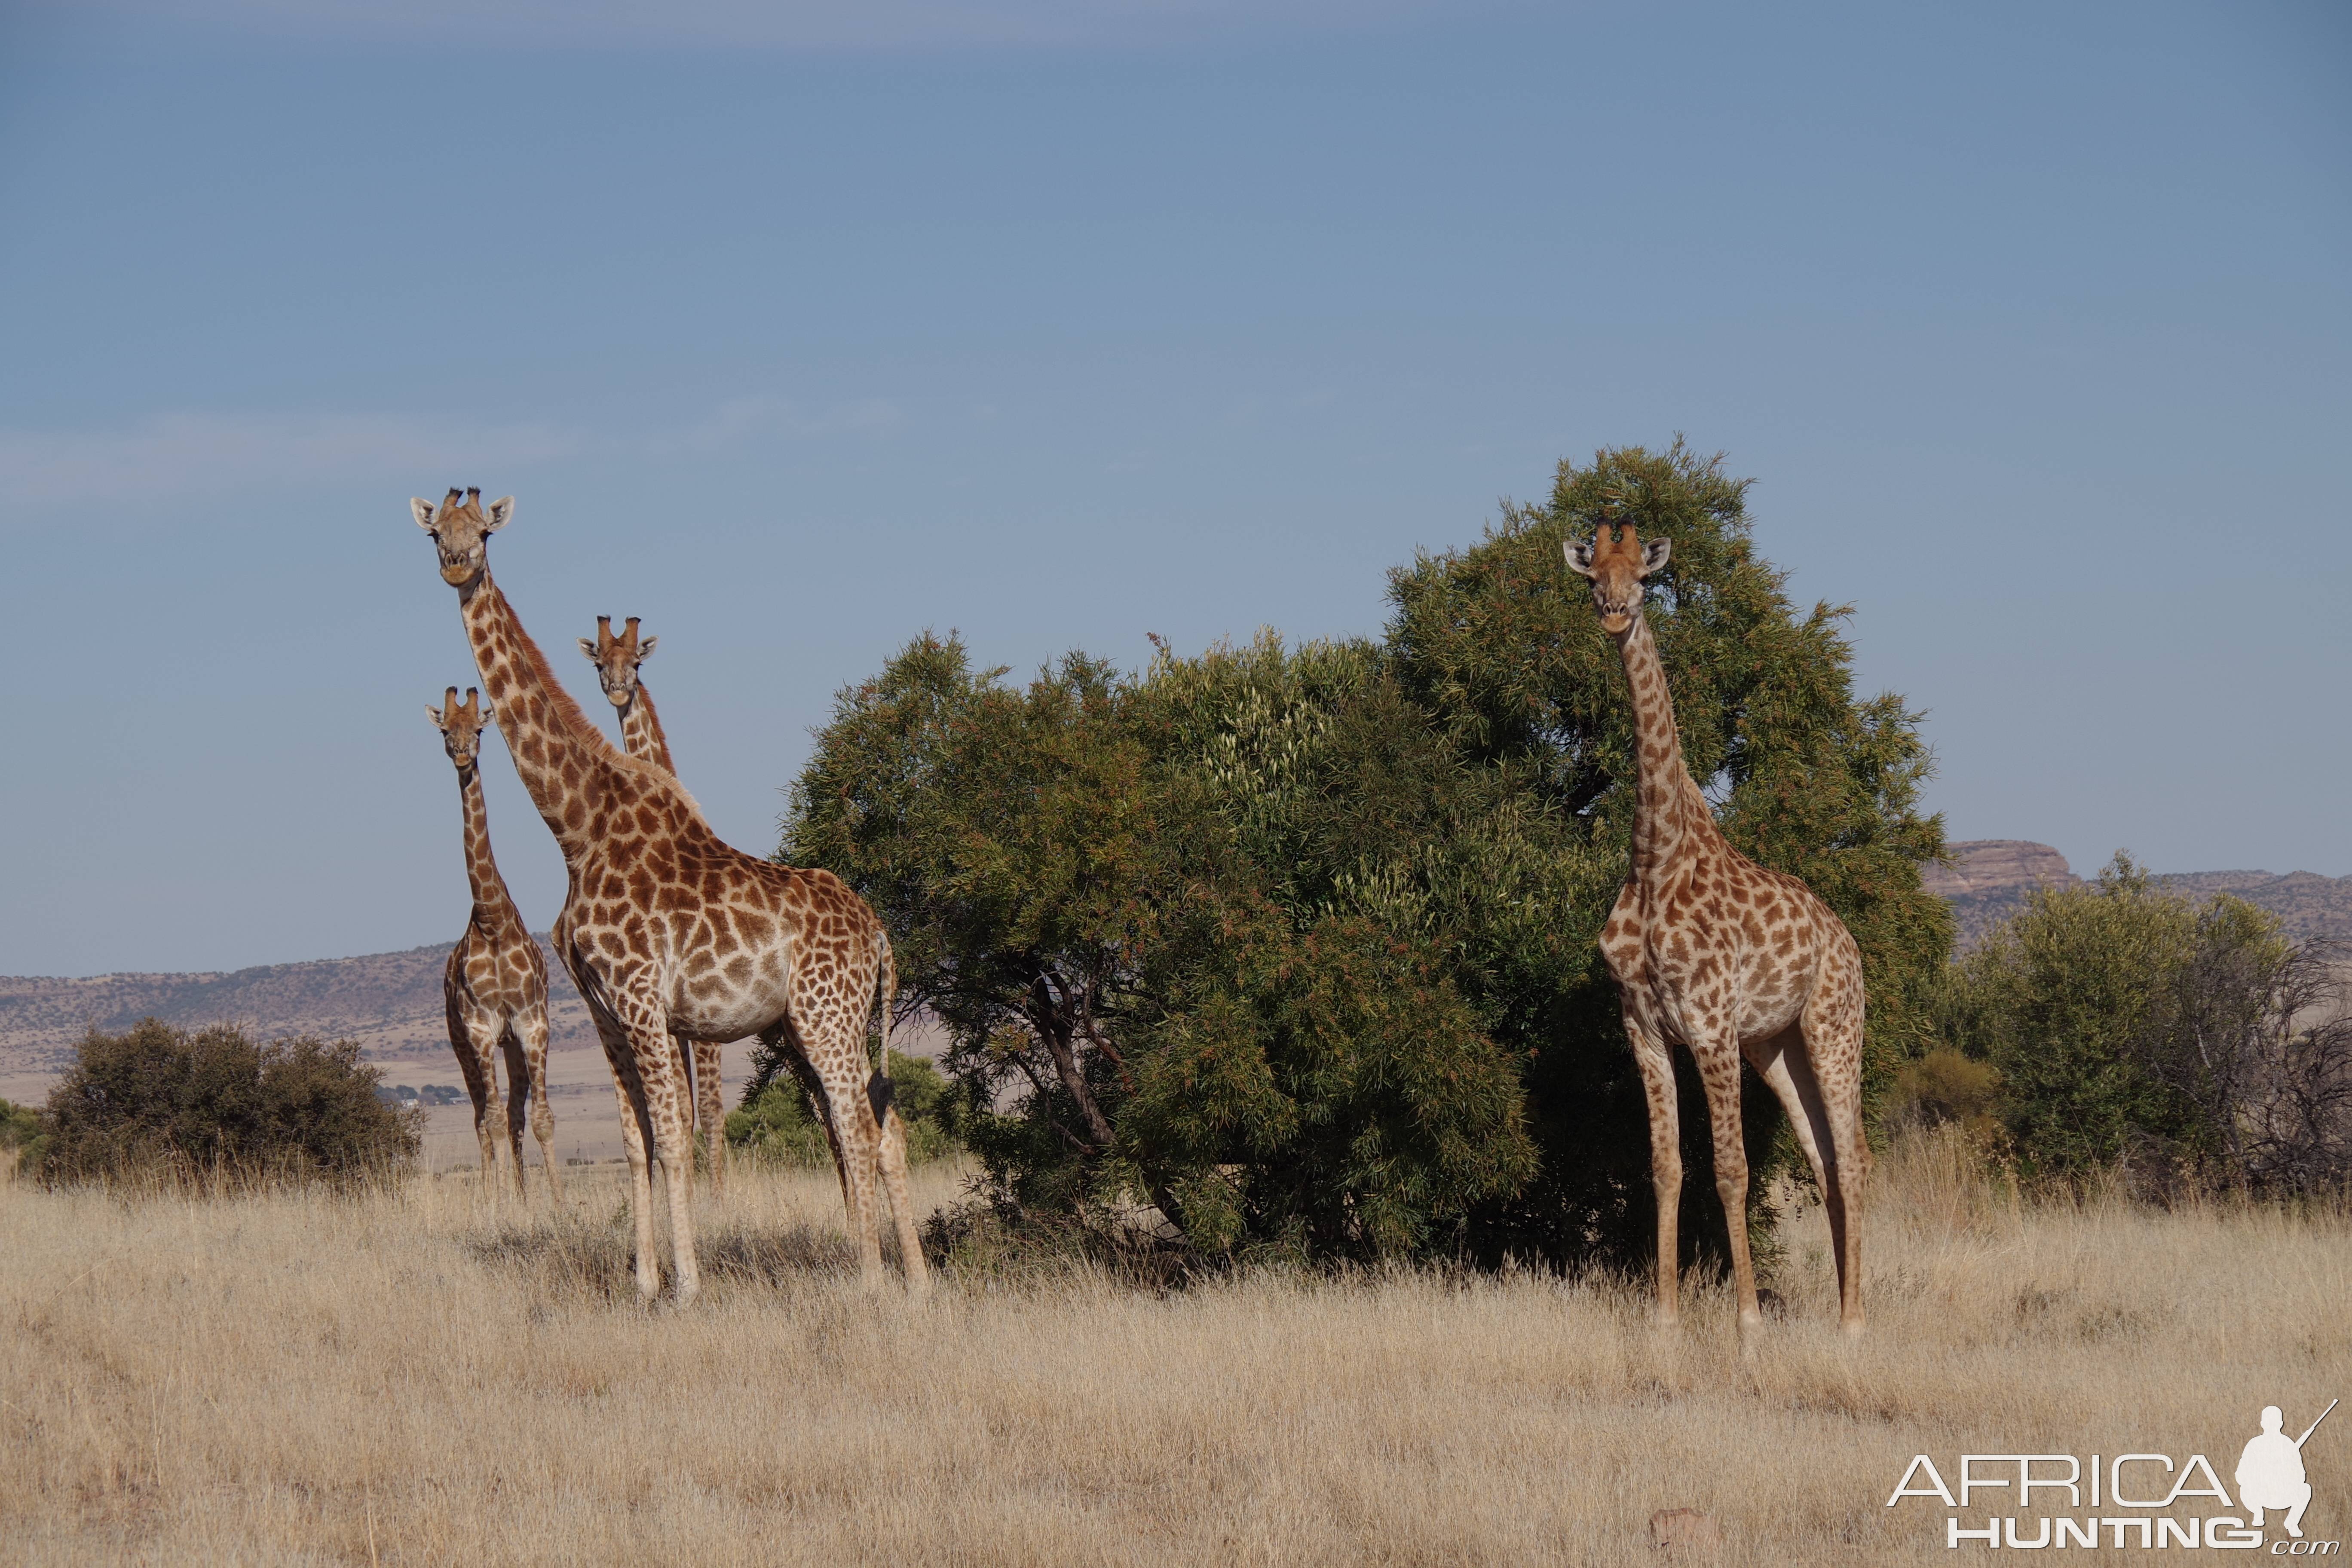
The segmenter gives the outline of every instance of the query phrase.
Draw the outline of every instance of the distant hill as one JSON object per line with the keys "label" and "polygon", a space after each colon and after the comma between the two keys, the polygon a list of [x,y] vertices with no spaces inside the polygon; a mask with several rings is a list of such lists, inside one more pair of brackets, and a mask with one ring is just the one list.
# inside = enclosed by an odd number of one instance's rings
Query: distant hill
{"label": "distant hill", "polygon": [[[2019,840],[1961,841],[1948,846],[1951,865],[1923,867],[1923,886],[1952,902],[1963,950],[1972,947],[1998,922],[2021,909],[2033,888],[2045,885],[2060,890],[2081,883],[2061,853],[2048,845]],[[2352,877],[2333,879],[2301,871],[2279,875],[2263,869],[2160,874],[2156,882],[2168,889],[2200,900],[2227,892],[2279,917],[2287,934],[2294,938],[2352,941]]]}
{"label": "distant hill", "polygon": [[[440,981],[450,946],[445,943],[387,953],[257,967],[228,973],[110,974],[88,978],[0,977],[0,1068],[14,1073],[59,1070],[87,1029],[117,1032],[149,1016],[180,1026],[199,1027],[226,1021],[266,1039],[312,1033],[332,1039],[355,1038],[373,1060],[446,1055],[449,1049]],[[597,1044],[584,1005],[551,952],[549,956],[551,1045],[560,1049]]]}
{"label": "distant hill", "polygon": [[[440,978],[449,947],[438,944],[394,952],[257,967],[229,973],[111,974],[87,978],[0,977],[0,1079],[61,1071],[74,1046],[90,1027],[116,1033],[149,1015],[184,1027],[232,1022],[265,1040],[305,1033],[358,1040],[371,1060],[448,1059]],[[1964,949],[1979,942],[1994,923],[2021,908],[2032,887],[2069,888],[2081,881],[2057,849],[2030,840],[1979,840],[1951,844],[1951,864],[1922,868],[1926,888],[1951,900]],[[2352,940],[2352,879],[2239,869],[2160,876],[2163,885],[2200,898],[2227,891],[2279,916],[2291,936]],[[593,1048],[597,1042],[583,1003],[550,954],[551,1043],[556,1049]],[[919,1020],[898,1037],[898,1048],[921,1052],[936,1049],[935,1026]]]}

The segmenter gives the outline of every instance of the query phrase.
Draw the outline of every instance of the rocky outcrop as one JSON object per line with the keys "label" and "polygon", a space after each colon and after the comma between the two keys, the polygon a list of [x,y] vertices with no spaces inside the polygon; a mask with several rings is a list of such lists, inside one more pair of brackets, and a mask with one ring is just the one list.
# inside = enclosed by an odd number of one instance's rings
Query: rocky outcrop
{"label": "rocky outcrop", "polygon": [[2047,844],[2020,840],[1977,840],[1947,844],[1948,862],[1921,867],[1922,886],[1927,890],[1948,899],[1953,908],[1959,951],[1966,952],[1980,942],[1992,927],[2020,910],[2033,889],[2043,886],[2059,891],[2080,885],[2083,879],[2073,872],[2063,855]]}
{"label": "rocky outcrop", "polygon": [[2021,840],[1979,840],[1948,844],[1949,864],[1930,864],[1922,868],[1922,882],[1927,890],[1951,899],[2006,890],[2022,891],[2040,885],[2062,889],[2078,885],[2083,879],[2073,873],[2065,858],[2050,845]]}
{"label": "rocky outcrop", "polygon": [[[1922,867],[1922,886],[1951,901],[1962,952],[1975,946],[1995,924],[2018,911],[2037,886],[2060,890],[2082,884],[2063,855],[2050,845],[2020,840],[1979,840],[1948,844],[1949,864]],[[2279,875],[2263,869],[2162,874],[2153,879],[2168,890],[2199,900],[2227,892],[2276,916],[2290,938],[2352,942],[2352,877],[2334,879],[2301,871]]]}

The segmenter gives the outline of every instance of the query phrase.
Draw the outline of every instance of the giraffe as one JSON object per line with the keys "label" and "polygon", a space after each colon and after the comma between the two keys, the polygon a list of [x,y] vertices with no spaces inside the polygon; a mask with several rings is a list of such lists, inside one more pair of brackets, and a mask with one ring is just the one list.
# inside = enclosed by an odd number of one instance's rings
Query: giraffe
{"label": "giraffe", "polygon": [[[460,785],[467,866],[473,899],[467,930],[449,955],[443,981],[448,1033],[473,1104],[484,1187],[490,1184],[499,1142],[510,1142],[517,1188],[526,1191],[521,1152],[521,1121],[526,1100],[531,1102],[531,1121],[551,1195],[562,1198],[545,1076],[548,1031],[546,969],[542,956],[509,893],[493,858],[478,769],[479,736],[492,721],[492,711],[470,688],[462,705],[452,685],[442,707],[425,710],[443,738]],[[506,1059],[509,1103],[498,1106],[496,1058],[502,1047]]]}
{"label": "giraffe", "polygon": [[877,1185],[888,1194],[910,1294],[923,1295],[929,1284],[907,1191],[904,1122],[891,1108],[889,1081],[867,1056],[865,1029],[879,988],[887,1042],[896,971],[886,932],[866,904],[828,871],[784,867],[741,853],[717,838],[691,797],[668,773],[615,751],[559,683],[488,570],[487,538],[512,519],[512,497],[482,506],[478,489],[452,489],[440,505],[412,500],[414,519],[435,541],[442,579],[457,592],[463,624],[519,774],[563,854],[571,885],[554,928],[554,949],[579,987],[632,1111],[623,1127],[631,1168],[637,1292],[649,1303],[659,1292],[649,1160],[661,1163],[672,1236],[672,1306],[684,1309],[700,1291],[690,1206],[691,1116],[677,1039],[725,1041],[756,1036],[813,1085],[840,1160],[850,1230],[869,1289],[882,1279]]}
{"label": "giraffe", "polygon": [[[658,637],[638,637],[639,617],[627,617],[622,636],[613,635],[610,616],[597,617],[597,637],[578,639],[583,652],[596,668],[600,684],[608,700],[619,712],[625,749],[629,756],[656,764],[675,777],[676,769],[654,701],[640,679],[639,665],[656,648]],[[726,1161],[721,1046],[709,1040],[689,1042],[696,1117],[707,1142],[711,1184],[715,1192],[724,1190]]]}
{"label": "giraffe", "polygon": [[1748,1172],[1741,1135],[1740,1065],[1743,1055],[1781,1102],[1822,1191],[1839,1279],[1841,1327],[1851,1334],[1863,1331],[1859,1227],[1870,1157],[1859,1106],[1864,993],[1858,946],[1841,921],[1801,879],[1756,865],[1726,842],[1682,755],[1667,680],[1642,605],[1643,579],[1667,565],[1671,541],[1640,542],[1630,521],[1614,540],[1605,520],[1591,541],[1564,543],[1570,568],[1590,579],[1602,629],[1617,643],[1631,693],[1639,748],[1633,867],[1601,935],[1601,953],[1620,988],[1622,1018],[1648,1097],[1657,1211],[1656,1313],[1662,1325],[1677,1319],[1677,1212],[1682,1181],[1678,1111],[1670,1046],[1679,1040],[1692,1052],[1707,1100],[1718,1193],[1727,1216],[1740,1330],[1761,1323],[1744,1219]]}

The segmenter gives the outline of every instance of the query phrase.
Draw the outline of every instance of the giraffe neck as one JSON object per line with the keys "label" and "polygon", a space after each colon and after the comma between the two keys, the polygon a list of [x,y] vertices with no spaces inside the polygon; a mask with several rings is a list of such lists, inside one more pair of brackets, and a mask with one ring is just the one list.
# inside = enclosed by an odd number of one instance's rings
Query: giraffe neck
{"label": "giraffe neck", "polygon": [[495,861],[488,827],[485,798],[477,764],[459,770],[466,861],[473,896],[475,923],[489,930],[515,910]]}
{"label": "giraffe neck", "polygon": [[1633,850],[1634,874],[1646,880],[1663,871],[1675,858],[1716,832],[1712,814],[1690,773],[1681,749],[1670,690],[1648,622],[1637,610],[1627,632],[1618,639],[1634,714],[1638,755],[1638,787]]}
{"label": "giraffe neck", "polygon": [[622,710],[621,722],[625,752],[632,757],[656,764],[674,776],[676,770],[656,710],[649,692],[641,680],[636,683],[630,704]]}
{"label": "giraffe neck", "polygon": [[461,595],[462,616],[482,679],[518,773],[570,866],[575,864],[593,847],[589,821],[595,803],[611,797],[617,780],[616,754],[554,679],[541,650],[530,637],[486,568]]}

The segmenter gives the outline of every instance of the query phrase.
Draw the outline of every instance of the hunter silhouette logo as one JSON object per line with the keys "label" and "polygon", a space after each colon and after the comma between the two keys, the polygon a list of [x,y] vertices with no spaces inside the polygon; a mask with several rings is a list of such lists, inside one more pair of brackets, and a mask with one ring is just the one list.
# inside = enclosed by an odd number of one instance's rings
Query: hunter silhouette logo
{"label": "hunter silhouette logo", "polygon": [[2299,1437],[2288,1440],[2283,1431],[2284,1414],[2279,1406],[2265,1406],[2261,1415],[2262,1432],[2246,1443],[2234,1476],[2240,1490],[2240,1501],[2251,1513],[2249,1525],[2260,1529],[2265,1510],[2285,1510],[2284,1527],[2292,1538],[2302,1539],[2301,1519],[2311,1499],[2311,1488],[2305,1476],[2301,1449],[2338,1401],[2334,1400]]}
{"label": "hunter silhouette logo", "polygon": [[[1958,1455],[1949,1482],[1928,1454],[1916,1455],[1885,1505],[1891,1509],[1906,1499],[1935,1499],[1950,1510],[1943,1523],[1948,1549],[1980,1542],[1989,1549],[2063,1547],[2268,1549],[2275,1556],[2334,1556],[2341,1552],[2341,1542],[2305,1540],[2302,1521],[2314,1495],[2304,1465],[2304,1447],[2338,1402],[2333,1398],[2299,1436],[2288,1436],[2281,1406],[2264,1406],[2259,1416],[2260,1432],[2245,1443],[2232,1477],[2238,1495],[2234,1503],[2213,1462],[2200,1452],[2179,1460],[2154,1451],[2116,1454],[1983,1453]],[[2270,1542],[2263,1532],[2265,1514],[2278,1513],[2286,1538]],[[1978,1514],[1990,1502],[2011,1509],[2008,1514]],[[2199,1505],[2213,1512],[2181,1517]]]}

